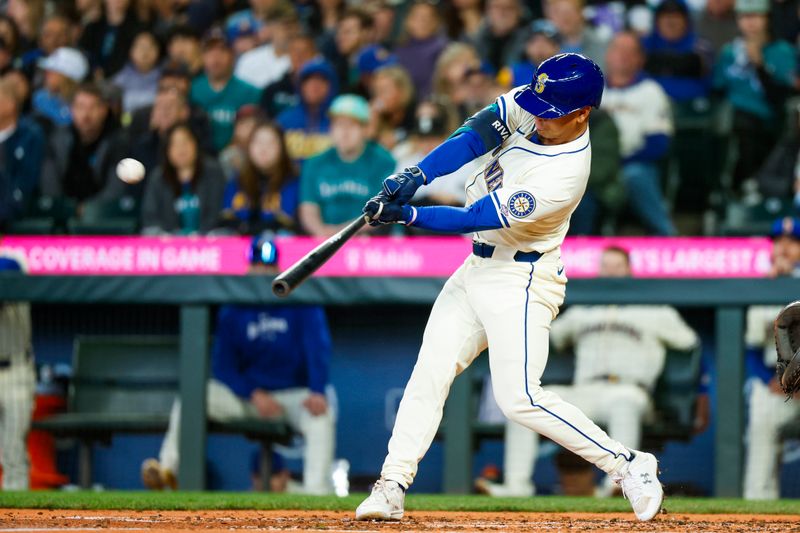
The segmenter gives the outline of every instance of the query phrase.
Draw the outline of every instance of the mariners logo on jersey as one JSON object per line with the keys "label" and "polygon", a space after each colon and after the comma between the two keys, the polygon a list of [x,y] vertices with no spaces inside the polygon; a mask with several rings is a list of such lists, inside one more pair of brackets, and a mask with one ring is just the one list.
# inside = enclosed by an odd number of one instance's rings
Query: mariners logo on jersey
{"label": "mariners logo on jersey", "polygon": [[536,83],[534,87],[534,92],[540,94],[544,91],[545,83],[549,80],[547,73],[542,73],[537,76]]}
{"label": "mariners logo on jersey", "polygon": [[519,191],[510,196],[507,205],[509,211],[511,215],[517,218],[524,218],[534,212],[536,203],[534,198],[528,191]]}
{"label": "mariners logo on jersey", "polygon": [[484,171],[484,178],[486,182],[488,192],[491,192],[502,186],[504,171],[497,157],[488,163]]}

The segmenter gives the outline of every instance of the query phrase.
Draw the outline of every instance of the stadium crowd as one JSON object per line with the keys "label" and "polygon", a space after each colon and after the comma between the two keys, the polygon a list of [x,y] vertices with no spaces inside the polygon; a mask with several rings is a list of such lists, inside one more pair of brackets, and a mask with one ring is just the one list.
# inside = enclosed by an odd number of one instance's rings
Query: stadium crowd
{"label": "stadium crowd", "polygon": [[[0,5],[0,227],[11,232],[32,232],[31,219],[50,218],[56,223],[39,231],[114,232],[103,227],[104,218],[133,218],[127,232],[192,234],[224,231],[251,234],[267,229],[327,236],[358,211],[386,175],[417,160],[458,127],[464,119],[515,86],[528,83],[538,63],[557,52],[581,52],[604,66],[607,86],[600,113],[592,114],[593,166],[589,189],[572,222],[573,234],[624,232],[670,235],[745,231],[750,217],[788,215],[798,202],[797,64],[800,21],[797,1],[733,0],[588,1],[576,0],[444,0],[440,2],[393,0],[1,0]],[[416,201],[457,204],[464,202],[463,183],[473,169],[468,168],[422,192]],[[143,161],[148,173],[142,184],[126,185],[114,177],[116,163],[126,156]]]}

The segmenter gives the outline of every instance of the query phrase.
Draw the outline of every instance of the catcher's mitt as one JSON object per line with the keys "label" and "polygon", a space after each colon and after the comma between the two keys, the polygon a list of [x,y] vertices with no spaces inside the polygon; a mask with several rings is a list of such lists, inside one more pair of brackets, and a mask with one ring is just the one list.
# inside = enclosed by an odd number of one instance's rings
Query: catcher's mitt
{"label": "catcher's mitt", "polygon": [[776,371],[779,383],[784,392],[790,396],[796,392],[800,391],[800,301],[794,301],[781,310],[775,319],[774,330],[778,359]]}

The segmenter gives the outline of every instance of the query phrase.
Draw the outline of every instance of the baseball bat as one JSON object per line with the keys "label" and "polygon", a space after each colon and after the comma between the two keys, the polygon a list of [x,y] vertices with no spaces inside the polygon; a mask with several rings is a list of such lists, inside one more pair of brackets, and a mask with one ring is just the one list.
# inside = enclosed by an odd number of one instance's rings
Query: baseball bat
{"label": "baseball bat", "polygon": [[352,237],[367,223],[367,216],[359,216],[337,233],[320,244],[289,268],[274,279],[271,286],[274,294],[279,297],[286,297],[326,262]]}

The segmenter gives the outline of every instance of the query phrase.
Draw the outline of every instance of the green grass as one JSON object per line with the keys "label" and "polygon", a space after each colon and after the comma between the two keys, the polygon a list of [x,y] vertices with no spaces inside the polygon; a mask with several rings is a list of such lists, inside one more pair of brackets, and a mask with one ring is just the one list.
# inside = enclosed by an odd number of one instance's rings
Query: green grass
{"label": "green grass", "polygon": [[[363,497],[362,493],[345,498],[301,496],[284,494],[184,492],[171,493],[137,492],[38,492],[0,492],[0,508],[74,509],[97,510],[181,510],[247,509],[268,510],[306,509],[319,510],[354,510]],[[411,495],[407,499],[407,509],[434,511],[477,511],[570,512],[630,512],[628,502],[620,498],[604,499],[548,496],[529,498],[494,498],[472,495]],[[800,500],[787,500],[756,502],[733,499],[668,498],[664,506],[672,513],[793,514],[800,514]]]}

